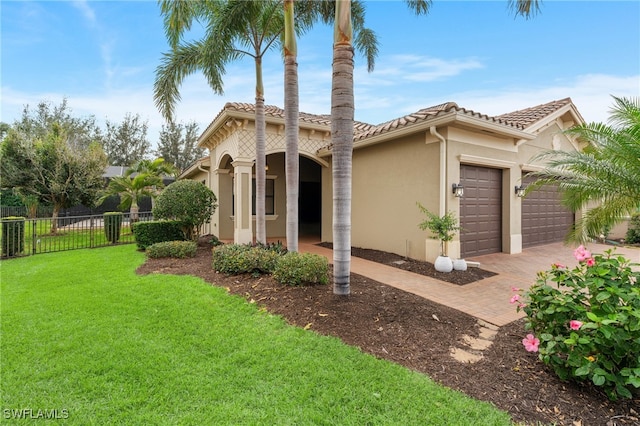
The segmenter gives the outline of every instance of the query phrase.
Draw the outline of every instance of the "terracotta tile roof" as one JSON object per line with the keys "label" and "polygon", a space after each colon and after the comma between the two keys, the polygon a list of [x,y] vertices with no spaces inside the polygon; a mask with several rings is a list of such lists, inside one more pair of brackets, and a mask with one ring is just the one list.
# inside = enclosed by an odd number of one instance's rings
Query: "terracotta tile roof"
{"label": "terracotta tile roof", "polygon": [[414,113],[380,124],[360,133],[356,132],[354,139],[356,141],[397,129],[410,126],[441,115],[452,112],[482,119],[491,122],[497,123],[522,130],[523,126],[518,123],[502,120],[497,117],[493,117],[470,110],[459,106],[454,102],[448,102],[422,109]]}
{"label": "terracotta tile roof", "polygon": [[[496,116],[490,116],[460,107],[454,102],[448,102],[425,108],[413,113],[376,125],[354,121],[354,142],[384,133],[418,124],[441,115],[452,113],[460,114],[517,129],[523,130],[557,110],[571,103],[570,97],[540,105]],[[233,102],[225,103],[224,108],[213,121],[210,126],[225,112],[234,111],[255,114],[255,104]],[[300,121],[306,123],[325,126],[330,130],[331,123],[329,114],[319,115],[299,112]],[[284,109],[271,105],[265,105],[265,116],[284,119]],[[331,144],[325,148],[331,150]]]}
{"label": "terracotta tile roof", "polygon": [[[300,121],[312,124],[316,124],[331,127],[330,115],[326,114],[320,115],[299,112]],[[225,104],[224,110],[229,111],[234,111],[245,112],[253,114],[255,113],[255,104],[245,103],[231,102]],[[283,109],[272,105],[265,105],[265,116],[284,119],[285,118]],[[356,121],[354,123],[354,132],[364,131],[374,126],[370,124]]]}
{"label": "terracotta tile roof", "polygon": [[558,100],[532,107],[504,114],[496,116],[496,119],[505,123],[517,126],[523,129],[530,126],[540,120],[561,108],[571,103],[571,98],[563,98],[565,99]]}

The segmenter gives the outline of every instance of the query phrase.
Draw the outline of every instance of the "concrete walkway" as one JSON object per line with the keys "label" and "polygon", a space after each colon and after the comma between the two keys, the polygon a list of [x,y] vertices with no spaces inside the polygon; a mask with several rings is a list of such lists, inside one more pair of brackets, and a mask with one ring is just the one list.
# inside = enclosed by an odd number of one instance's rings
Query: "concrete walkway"
{"label": "concrete walkway", "polygon": [[[486,255],[468,259],[480,262],[481,268],[495,272],[495,276],[462,286],[452,284],[399,269],[355,257],[351,258],[351,271],[377,281],[403,290],[458,310],[497,326],[505,325],[524,316],[523,312],[517,313],[515,305],[508,303],[513,294],[511,288],[516,287],[526,289],[535,282],[537,272],[549,269],[553,263],[559,263],[571,267],[577,264],[573,256],[574,247],[564,246],[561,242],[527,249],[521,253],[512,255],[501,253]],[[333,259],[332,250],[318,246],[311,242],[300,241],[298,250],[326,256],[331,263]],[[640,264],[640,249],[628,248],[618,248],[616,252]],[[588,248],[594,253],[601,253],[613,247],[599,244],[589,244]]]}

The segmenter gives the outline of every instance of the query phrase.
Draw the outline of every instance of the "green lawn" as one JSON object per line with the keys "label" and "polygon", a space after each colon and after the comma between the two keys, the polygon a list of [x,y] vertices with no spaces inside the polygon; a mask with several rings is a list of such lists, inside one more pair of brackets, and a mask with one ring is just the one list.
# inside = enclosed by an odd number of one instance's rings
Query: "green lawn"
{"label": "green lawn", "polygon": [[[283,320],[195,277],[162,275],[136,276],[135,269],[145,258],[131,245],[114,247],[39,255],[1,262],[1,416],[6,419],[13,410],[30,409],[29,416],[36,417],[39,410],[58,410],[58,415],[69,415],[64,424],[245,424],[286,425],[290,424],[363,425],[510,425],[509,415],[488,405],[437,385],[425,376],[365,354],[337,340],[287,325]],[[38,425],[48,421],[31,420]]]}

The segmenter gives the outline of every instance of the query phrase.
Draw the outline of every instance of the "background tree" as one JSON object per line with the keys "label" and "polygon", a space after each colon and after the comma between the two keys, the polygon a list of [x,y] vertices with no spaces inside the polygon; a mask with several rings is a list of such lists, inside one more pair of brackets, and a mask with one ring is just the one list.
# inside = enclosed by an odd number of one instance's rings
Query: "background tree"
{"label": "background tree", "polygon": [[202,225],[209,222],[213,213],[217,207],[217,199],[214,193],[202,183],[191,180],[179,180],[167,186],[163,192],[158,196],[153,212],[154,218],[177,220],[182,222],[186,239],[197,240],[199,234],[199,230]]}
{"label": "background tree", "polygon": [[27,139],[24,134],[12,129],[2,143],[0,150],[0,172],[2,179],[0,186],[13,188],[24,196],[35,196],[41,204],[53,206],[51,233],[57,233],[57,218],[61,208],[68,208],[78,204],[93,206],[100,191],[104,186],[103,174],[107,164],[106,157],[99,143],[93,142],[83,149],[70,141],[66,130],[60,126],[53,125],[51,130],[41,139]]}
{"label": "background tree", "polygon": [[19,133],[27,140],[45,139],[48,134],[53,131],[53,127],[56,126],[64,131],[68,138],[67,142],[70,146],[82,149],[88,147],[91,143],[102,140],[102,133],[97,124],[94,116],[82,117],[77,117],[72,115],[72,111],[68,104],[66,99],[63,99],[60,105],[55,106],[49,101],[41,101],[34,110],[27,104],[23,109],[22,115],[20,119],[15,121],[11,127]]}
{"label": "background tree", "polygon": [[0,122],[0,141],[5,137],[9,130],[11,126],[7,123],[3,122]]}
{"label": "background tree", "polygon": [[164,158],[165,162],[175,166],[179,174],[185,170],[198,159],[202,158],[205,154],[205,150],[197,147],[198,131],[198,124],[194,121],[190,122],[185,125],[171,121],[165,125],[163,124],[159,137],[158,148],[156,152],[156,156]]}
{"label": "background tree", "polygon": [[609,124],[599,123],[584,124],[569,129],[565,133],[588,145],[583,151],[548,151],[537,157],[546,162],[547,166],[543,171],[535,173],[539,178],[528,190],[544,184],[558,184],[562,195],[562,202],[574,212],[581,209],[586,212],[576,223],[567,239],[583,243],[592,238],[597,238],[604,230],[618,223],[626,216],[635,214],[640,207],[640,98],[623,98],[613,97],[614,104],[610,112]]}
{"label": "background tree", "polygon": [[149,152],[151,145],[147,138],[148,122],[142,120],[139,114],[134,115],[127,113],[121,123],[116,123],[106,120],[106,132],[103,139],[103,148],[108,157],[109,163],[111,165],[127,167],[145,158]]}

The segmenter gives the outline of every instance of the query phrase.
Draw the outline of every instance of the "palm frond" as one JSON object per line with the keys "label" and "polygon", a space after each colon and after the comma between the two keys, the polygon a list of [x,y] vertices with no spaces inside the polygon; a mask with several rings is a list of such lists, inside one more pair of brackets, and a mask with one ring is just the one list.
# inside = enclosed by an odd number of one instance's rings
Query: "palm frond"
{"label": "palm frond", "polygon": [[373,71],[375,64],[375,59],[378,53],[378,43],[376,34],[371,29],[364,28],[356,32],[354,43],[354,45],[357,51],[363,53],[367,61],[367,69],[369,72]]}
{"label": "palm frond", "polygon": [[[175,110],[175,107],[181,98],[179,90],[180,86],[186,77],[201,69],[204,59],[203,46],[202,42],[195,42],[177,46],[172,52],[163,54],[160,64],[156,70],[156,78],[154,84],[154,100],[157,107],[166,120],[172,121]],[[221,83],[221,77],[216,81],[214,78],[212,88],[217,94],[223,94],[223,89]]]}
{"label": "palm frond", "polygon": [[524,17],[527,19],[534,17],[540,10],[540,0],[509,0],[508,5],[509,9],[513,11],[516,16],[519,15]]}

